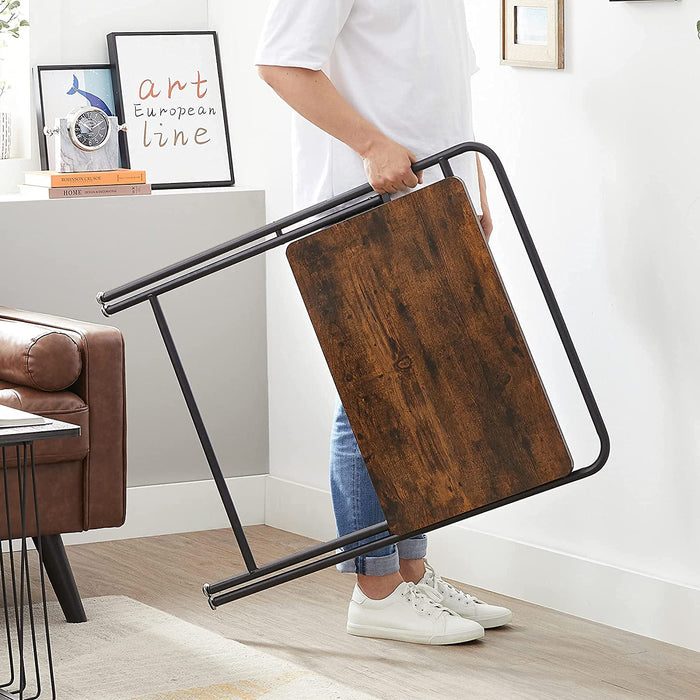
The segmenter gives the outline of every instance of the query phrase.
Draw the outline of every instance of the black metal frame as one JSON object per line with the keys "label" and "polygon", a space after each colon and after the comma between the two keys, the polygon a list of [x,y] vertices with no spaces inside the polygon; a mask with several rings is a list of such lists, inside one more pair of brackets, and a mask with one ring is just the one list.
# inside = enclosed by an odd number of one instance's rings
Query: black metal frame
{"label": "black metal frame", "polygon": [[[586,467],[575,469],[565,477],[437,523],[427,528],[398,536],[389,533],[386,521],[264,565],[257,565],[240,522],[159,302],[160,295],[267,251],[379,206],[388,198],[375,193],[369,184],[361,186],[135,280],[98,295],[97,299],[107,317],[147,301],[151,306],[233,531],[246,564],[247,572],[202,587],[212,608],[350,559],[359,555],[444,526],[592,475],[601,469],[607,460],[610,446],[608,433],[519,205],[501,161],[492,149],[478,142],[468,142],[452,147],[413,164],[415,173],[439,165],[445,178],[454,175],[449,160],[468,152],[480,153],[490,161],[505,197],[543,294],[600,441],[600,451],[594,462]],[[332,551],[378,535],[378,539],[326,556]],[[285,229],[302,224],[289,231]]]}

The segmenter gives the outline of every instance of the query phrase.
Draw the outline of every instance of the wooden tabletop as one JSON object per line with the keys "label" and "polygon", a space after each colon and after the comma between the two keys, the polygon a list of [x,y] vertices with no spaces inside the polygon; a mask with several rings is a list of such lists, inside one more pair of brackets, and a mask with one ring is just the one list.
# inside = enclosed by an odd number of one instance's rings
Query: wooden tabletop
{"label": "wooden tabletop", "polygon": [[461,180],[449,178],[289,244],[287,256],[392,533],[408,534],[570,474],[572,461],[517,320]]}

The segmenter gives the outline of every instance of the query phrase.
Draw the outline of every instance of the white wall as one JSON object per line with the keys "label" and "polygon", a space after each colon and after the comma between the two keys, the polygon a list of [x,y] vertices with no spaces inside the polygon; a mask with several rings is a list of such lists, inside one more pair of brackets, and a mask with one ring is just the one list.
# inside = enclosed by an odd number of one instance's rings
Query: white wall
{"label": "white wall", "polygon": [[[700,535],[700,405],[695,398],[700,381],[700,325],[696,311],[698,293],[694,274],[700,263],[700,140],[696,139],[700,105],[700,46],[695,29],[697,10],[692,3],[649,2],[645,3],[567,2],[567,69],[561,72],[499,66],[499,5],[491,0],[469,0],[466,7],[481,68],[473,83],[477,137],[495,148],[504,160],[612,436],[612,455],[606,468],[596,477],[467,521],[469,529],[691,587],[700,587],[700,569],[691,547]],[[282,251],[268,257],[268,351],[271,476],[327,491],[328,444],[334,387]],[[579,466],[592,462],[598,446],[545,314],[496,183],[489,176],[489,189],[496,225],[493,248]],[[289,184],[280,178],[266,181],[274,201],[282,201]],[[284,154],[283,142],[276,140],[277,156],[267,167],[277,170]],[[254,109],[269,109],[269,100],[260,98]],[[270,116],[257,113],[267,132]],[[450,556],[468,561],[470,551]],[[260,29],[251,23],[250,35]]]}
{"label": "white wall", "polygon": [[221,51],[225,89],[237,183],[253,187],[264,187],[269,221],[291,213],[291,157],[289,109],[258,77],[254,63],[256,46],[269,0],[250,2],[243,0],[209,0],[209,28],[217,31]]}
{"label": "white wall", "polygon": [[[700,144],[696,137],[700,106],[700,45],[695,28],[699,9],[691,3],[567,3],[567,69],[560,73],[498,66],[498,12],[490,0],[473,0],[470,15],[482,69],[475,82],[477,134],[502,153],[612,435],[612,456],[606,469],[593,479],[473,520],[475,528],[700,588],[700,565],[687,546],[700,536],[700,406],[696,399],[700,378],[700,324],[695,313],[698,295],[694,272],[700,264]],[[495,198],[497,229],[505,228],[507,217],[502,200]],[[512,240],[496,236],[497,254]]]}
{"label": "white wall", "polygon": [[[332,382],[288,267],[282,247],[266,254],[268,306],[268,373],[270,410],[270,463],[276,475],[305,483],[326,485],[327,453],[324,437],[328,433],[332,398]],[[290,126],[289,109],[257,75],[254,63],[256,46],[269,0],[252,3],[241,0],[209,0],[209,26],[218,32],[225,71],[225,85],[237,172],[247,185],[265,187],[268,222],[282,217],[292,212]]]}
{"label": "white wall", "polygon": [[[310,477],[324,473],[324,446],[317,444],[329,422],[329,379],[317,389],[307,386],[307,392],[298,397],[297,377],[303,387],[308,381],[318,383],[318,374],[322,377],[325,365],[288,268],[283,247],[266,253],[267,279],[267,295],[271,300],[267,307],[269,412],[270,428],[270,462],[276,474],[305,482]],[[247,185],[265,188],[268,222],[292,213],[290,110],[258,76],[255,66],[255,51],[269,1],[248,2],[244,0],[209,0],[209,27],[218,33],[224,69],[225,86],[237,180]]]}

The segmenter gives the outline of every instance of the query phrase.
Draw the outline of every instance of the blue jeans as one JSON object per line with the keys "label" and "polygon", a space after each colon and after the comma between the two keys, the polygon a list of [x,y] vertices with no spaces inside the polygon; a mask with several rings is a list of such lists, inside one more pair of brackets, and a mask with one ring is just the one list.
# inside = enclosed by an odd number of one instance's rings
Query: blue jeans
{"label": "blue jeans", "polygon": [[[337,397],[331,436],[330,453],[330,484],[338,536],[342,536],[383,521],[385,517],[340,399]],[[420,559],[426,555],[427,543],[425,535],[420,535],[340,563],[336,567],[342,572],[377,576],[389,574],[399,571],[399,558]],[[379,534],[342,549],[347,550],[377,539]]]}

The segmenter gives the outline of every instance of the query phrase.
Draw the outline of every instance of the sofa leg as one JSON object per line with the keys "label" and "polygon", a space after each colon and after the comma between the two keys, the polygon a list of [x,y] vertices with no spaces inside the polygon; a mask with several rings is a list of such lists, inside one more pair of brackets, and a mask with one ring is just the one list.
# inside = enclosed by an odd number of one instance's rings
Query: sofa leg
{"label": "sofa leg", "polygon": [[[67,621],[71,623],[85,622],[87,619],[60,533],[59,535],[41,535],[41,544],[44,567]],[[38,538],[34,537],[34,542],[38,549]]]}

